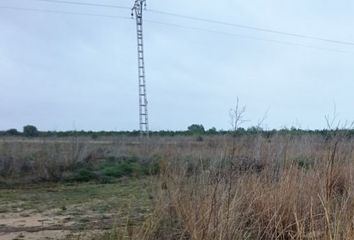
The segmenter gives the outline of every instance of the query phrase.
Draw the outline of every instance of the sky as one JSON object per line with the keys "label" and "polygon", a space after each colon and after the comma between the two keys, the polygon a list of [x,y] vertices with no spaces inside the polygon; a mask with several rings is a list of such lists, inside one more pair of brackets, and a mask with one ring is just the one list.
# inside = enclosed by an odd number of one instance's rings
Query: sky
{"label": "sky", "polygon": [[[332,114],[335,105],[337,119],[343,122],[354,120],[353,98],[354,80],[354,45],[333,43],[198,21],[160,14],[150,10],[156,10],[268,29],[348,42],[354,42],[354,2],[349,0],[330,1],[326,0],[218,0],[177,0],[148,0],[144,26],[145,55],[150,128],[154,130],[183,130],[193,123],[202,124],[207,128],[227,129],[231,128],[229,112],[239,98],[240,104],[246,106],[244,127],[254,126],[265,117],[262,127],[266,129],[289,127],[308,129],[321,129],[326,127],[325,115]],[[35,0],[0,0],[0,129],[21,128],[29,123],[43,130],[133,130],[139,128],[136,35],[135,19],[130,19],[130,10],[124,9],[53,3]],[[132,0],[75,0],[80,2],[109,4],[130,7],[134,4]],[[27,9],[38,9],[110,16],[120,16],[128,19],[118,18],[31,11]],[[16,10],[1,7],[16,7]]]}

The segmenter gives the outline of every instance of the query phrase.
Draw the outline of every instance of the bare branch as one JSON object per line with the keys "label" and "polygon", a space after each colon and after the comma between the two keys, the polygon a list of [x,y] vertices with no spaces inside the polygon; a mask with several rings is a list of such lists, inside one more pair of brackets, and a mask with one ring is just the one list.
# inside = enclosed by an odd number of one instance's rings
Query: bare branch
{"label": "bare branch", "polygon": [[[336,123],[338,116],[337,110],[336,108],[336,104],[334,103],[333,107],[333,111],[332,115],[329,114],[325,115],[326,124],[328,129],[331,130],[335,129],[333,128]],[[340,121],[338,121],[336,128],[337,129],[338,129],[340,125]]]}
{"label": "bare branch", "polygon": [[257,126],[256,124],[257,129],[261,129],[263,125],[263,124],[268,117],[269,109],[267,109],[264,114],[262,118],[258,120]]}
{"label": "bare branch", "polygon": [[230,112],[229,112],[232,129],[234,131],[235,131],[244,123],[248,121],[244,119],[244,117],[246,110],[246,106],[240,106],[239,98],[237,96],[237,100],[236,105],[234,109],[230,109]]}

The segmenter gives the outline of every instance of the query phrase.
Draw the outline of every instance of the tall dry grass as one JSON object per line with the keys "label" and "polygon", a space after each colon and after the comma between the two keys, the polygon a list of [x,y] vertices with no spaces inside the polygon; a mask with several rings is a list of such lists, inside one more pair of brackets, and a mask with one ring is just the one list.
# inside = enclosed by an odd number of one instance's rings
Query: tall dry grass
{"label": "tall dry grass", "polygon": [[338,136],[327,138],[308,136],[293,137],[289,136],[277,136],[271,139],[260,137],[238,139],[224,142],[222,150],[215,148],[213,154],[207,155],[197,151],[186,157],[185,152],[179,152],[175,149],[170,151],[161,162],[160,190],[156,198],[155,211],[147,220],[144,226],[136,229],[127,228],[126,239],[189,239],[194,240],[275,239],[354,239],[354,163],[353,140]]}
{"label": "tall dry grass", "polygon": [[[186,154],[193,153],[193,149],[199,152],[199,149],[204,149],[207,147],[202,143],[196,143],[187,138],[180,137],[178,138],[162,138],[156,137],[147,143],[141,142],[139,138],[129,137],[124,137],[100,138],[96,140],[84,137],[52,138],[32,138],[10,137],[2,137],[0,140],[0,184],[4,182],[12,182],[28,183],[44,181],[58,181],[65,177],[68,172],[72,171],[75,167],[96,164],[105,159],[127,157],[135,157],[144,162],[159,158],[182,149]],[[204,150],[205,154],[208,152]]]}
{"label": "tall dry grass", "polygon": [[133,155],[138,157],[143,161],[147,161],[153,156],[157,156],[160,161],[160,175],[158,179],[157,190],[153,193],[154,208],[142,226],[137,227],[136,224],[128,221],[124,229],[120,228],[108,235],[107,239],[137,239],[141,240],[154,239],[228,240],[247,239],[327,239],[331,240],[344,239],[354,239],[354,140],[339,136],[322,137],[315,135],[292,136],[288,135],[276,135],[269,138],[262,136],[246,136],[234,138],[229,136],[204,138],[200,143],[193,138],[152,138],[149,142],[139,143],[137,139],[108,139],[93,141],[88,139],[40,140],[34,142],[7,139],[0,141],[0,169],[3,178],[10,176],[20,177],[24,170],[35,176],[52,178],[77,162],[92,161],[111,156]]}

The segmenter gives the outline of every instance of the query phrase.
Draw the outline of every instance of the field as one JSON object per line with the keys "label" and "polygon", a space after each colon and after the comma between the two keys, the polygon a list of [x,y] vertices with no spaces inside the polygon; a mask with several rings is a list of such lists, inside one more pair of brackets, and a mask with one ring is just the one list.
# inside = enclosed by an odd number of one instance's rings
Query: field
{"label": "field", "polygon": [[83,239],[87,238],[94,239],[95,235],[99,236],[107,230],[111,230],[114,227],[125,224],[129,217],[133,222],[142,222],[144,214],[148,212],[150,207],[148,195],[145,186],[148,181],[128,180],[117,183],[104,185],[92,183],[70,184],[54,184],[34,186],[30,186],[25,188],[7,189],[1,190],[0,205],[0,239]]}
{"label": "field", "polygon": [[279,133],[272,135],[257,134],[246,136],[230,136],[153,137],[145,142],[133,137],[67,138],[1,138],[0,143],[0,239],[191,239],[195,240],[232,239],[352,239],[354,235],[354,140],[342,133],[332,132],[328,135]]}

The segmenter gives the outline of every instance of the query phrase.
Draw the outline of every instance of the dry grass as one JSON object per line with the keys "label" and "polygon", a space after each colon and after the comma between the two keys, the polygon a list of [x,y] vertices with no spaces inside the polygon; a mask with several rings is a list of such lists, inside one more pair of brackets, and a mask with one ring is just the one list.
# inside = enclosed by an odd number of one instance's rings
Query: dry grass
{"label": "dry grass", "polygon": [[126,239],[178,239],[209,240],[220,239],[224,240],[239,239],[354,239],[354,162],[353,141],[339,136],[327,139],[311,136],[292,137],[288,136],[277,136],[271,139],[266,139],[261,137],[238,139],[223,144],[222,152],[218,146],[210,156],[194,151],[186,162],[185,154],[170,151],[160,163],[161,173],[160,181],[161,189],[156,201],[155,212],[142,228],[126,231]]}
{"label": "dry grass", "polygon": [[[89,141],[83,144],[84,153],[82,158],[53,158],[71,161],[83,161],[100,147],[106,155],[134,155],[146,161],[152,156],[158,156],[160,163],[159,189],[154,199],[155,205],[153,213],[146,217],[146,223],[138,228],[128,220],[124,229],[120,228],[105,236],[104,239],[189,239],[193,240],[276,239],[327,239],[331,240],[342,239],[354,239],[354,141],[341,136],[333,136],[329,138],[313,135],[292,136],[288,135],[276,135],[269,138],[259,136],[237,137],[215,137],[205,138],[203,142],[198,142],[191,138],[172,138],[152,139],[149,143],[139,144],[136,139],[113,139],[95,142]],[[72,151],[68,156],[75,156]],[[62,150],[56,152],[62,155]]]}

